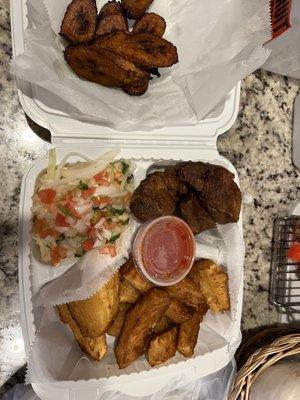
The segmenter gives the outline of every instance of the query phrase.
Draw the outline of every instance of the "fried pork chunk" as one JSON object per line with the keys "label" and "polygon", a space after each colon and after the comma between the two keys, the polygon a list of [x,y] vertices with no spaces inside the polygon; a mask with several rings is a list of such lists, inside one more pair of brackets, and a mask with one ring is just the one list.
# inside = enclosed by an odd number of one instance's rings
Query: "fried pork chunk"
{"label": "fried pork chunk", "polygon": [[69,41],[73,43],[79,43],[88,42],[93,39],[96,27],[97,11],[96,4],[95,0],[73,0],[68,7],[62,22],[60,33],[60,35]]}
{"label": "fried pork chunk", "polygon": [[120,368],[124,368],[141,356],[146,350],[151,339],[151,335],[156,325],[162,318],[166,310],[170,304],[170,299],[168,295],[165,291],[154,288],[147,292],[145,296],[132,307],[127,313],[121,334],[115,348],[115,353],[118,364]]}

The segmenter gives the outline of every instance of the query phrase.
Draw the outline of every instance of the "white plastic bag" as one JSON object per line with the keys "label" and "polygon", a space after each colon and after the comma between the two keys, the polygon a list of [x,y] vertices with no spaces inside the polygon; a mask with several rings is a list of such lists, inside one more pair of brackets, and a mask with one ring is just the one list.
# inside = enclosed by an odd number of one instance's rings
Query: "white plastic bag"
{"label": "white plastic bag", "polygon": [[[189,380],[187,376],[182,376],[178,377],[172,381],[160,391],[152,395],[144,397],[132,397],[116,391],[105,392],[96,400],[178,400],[226,400],[227,398],[230,387],[236,372],[236,367],[234,359],[225,367],[219,371],[206,377],[193,381]],[[8,392],[4,396],[3,400],[39,400],[30,385],[27,386],[18,384]]]}
{"label": "white plastic bag", "polygon": [[[265,64],[264,64],[263,68],[269,71],[294,78],[300,79],[300,0],[295,0],[292,2],[291,23],[291,29],[287,30],[285,33],[268,44],[267,47],[273,51]],[[290,6],[290,1],[284,1],[281,3],[285,3],[285,8]]]}

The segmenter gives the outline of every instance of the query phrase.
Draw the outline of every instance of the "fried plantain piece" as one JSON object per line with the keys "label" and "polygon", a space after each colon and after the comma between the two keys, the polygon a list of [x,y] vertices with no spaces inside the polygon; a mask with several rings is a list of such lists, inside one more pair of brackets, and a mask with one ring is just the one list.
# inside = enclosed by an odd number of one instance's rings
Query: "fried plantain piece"
{"label": "fried plantain piece", "polygon": [[115,348],[115,353],[119,368],[125,368],[145,352],[151,339],[151,336],[153,329],[160,320],[168,307],[170,303],[170,299],[168,295],[165,291],[154,288],[152,288],[143,298],[130,309],[126,315],[125,320],[121,334]]}
{"label": "fried plantain piece", "polygon": [[78,326],[72,317],[67,304],[63,304],[58,306],[57,307],[61,321],[69,326],[73,333],[75,338],[82,350],[88,354],[93,360],[99,361],[106,355],[108,348],[105,335],[102,335],[99,337],[94,338],[84,337],[81,332]]}
{"label": "fried plantain piece", "polygon": [[120,335],[124,323],[125,317],[127,312],[131,306],[131,304],[127,303],[120,303],[119,306],[117,314],[114,319],[112,324],[108,330],[106,334],[117,337]]}
{"label": "fried plantain piece", "polygon": [[149,85],[149,78],[146,78],[146,79],[138,83],[129,84],[122,87],[122,90],[126,93],[133,96],[140,96],[144,94],[147,90]]}
{"label": "fried plantain piece", "polygon": [[113,0],[112,1],[108,1],[108,2],[104,4],[100,10],[98,18],[101,20],[103,18],[105,18],[112,15],[118,15],[123,14],[125,18],[124,11],[122,4],[120,2]]}
{"label": "fried plantain piece", "polygon": [[178,62],[178,56],[176,47],[171,43],[164,39],[154,35],[146,33],[139,33],[137,34],[118,31],[96,38],[94,43],[97,48],[109,50],[129,59],[137,65],[147,69],[158,67],[169,67]]}
{"label": "fried plantain piece", "polygon": [[68,304],[69,310],[73,318],[76,322],[83,335],[92,338],[98,337],[105,333],[116,315],[118,311],[119,303],[118,293],[119,287],[119,274],[117,273],[95,294],[90,298],[86,300],[72,302]]}
{"label": "fried plantain piece", "polygon": [[180,324],[189,319],[192,317],[194,310],[193,308],[186,305],[182,302],[178,300],[174,299],[172,299],[171,303],[165,314],[172,322]]}
{"label": "fried plantain piece", "polygon": [[106,86],[110,86],[121,87],[130,83],[140,82],[149,77],[149,73],[138,68],[133,63],[118,55],[112,53],[106,50],[96,48],[92,45],[80,45],[71,45],[66,48],[65,53],[65,58],[70,67],[78,76],[99,84]]}
{"label": "fried plantain piece", "polygon": [[194,283],[187,277],[181,281],[174,285],[169,286],[165,288],[165,289],[172,299],[174,298],[192,307],[197,307],[201,303],[205,303],[205,300],[202,294]]}
{"label": "fried plantain piece", "polygon": [[166,28],[166,23],[164,19],[159,15],[155,13],[145,13],[147,14],[143,15],[140,19],[135,22],[132,29],[132,33],[148,33],[161,37],[164,35]]}
{"label": "fried plantain piece", "polygon": [[202,205],[195,192],[189,192],[185,197],[181,199],[180,204],[180,211],[181,217],[190,227],[193,233],[196,235],[202,232],[217,227],[215,222]]}
{"label": "fried plantain piece", "polygon": [[128,26],[123,16],[121,15],[115,14],[117,15],[112,15],[104,18],[100,20],[98,24],[96,29],[95,36],[96,37],[112,32],[117,31],[126,31],[128,30]]}
{"label": "fried plantain piece", "polygon": [[120,30],[121,31],[128,31],[128,22],[123,10],[122,4],[116,1],[108,1],[101,9],[98,18],[98,23],[95,34],[95,37],[111,32]]}
{"label": "fried plantain piece", "polygon": [[133,19],[137,19],[144,15],[144,14],[149,7],[153,1],[154,0],[122,0],[122,3],[126,11],[128,18]]}
{"label": "fried plantain piece", "polygon": [[192,318],[182,323],[179,328],[178,338],[177,349],[183,356],[187,357],[191,357],[194,353],[194,349],[197,343],[198,335],[200,327],[200,323],[202,320],[208,309],[208,306],[205,304],[201,304],[194,312]]}
{"label": "fried plantain piece", "polygon": [[141,277],[134,265],[132,257],[121,267],[121,273],[125,280],[127,281],[139,291],[140,293],[144,294],[152,288],[152,284]]}
{"label": "fried plantain piece", "polygon": [[165,316],[167,315],[163,315],[162,317],[156,324],[153,328],[153,332],[152,332],[154,335],[162,333],[168,329],[172,326],[172,323],[170,319]]}
{"label": "fried plantain piece", "polygon": [[68,6],[61,25],[60,35],[71,42],[76,43],[90,42],[93,39],[96,27],[97,11],[96,4],[95,0],[73,0],[69,6]]}
{"label": "fried plantain piece", "polygon": [[134,303],[140,298],[141,294],[138,290],[127,281],[125,280],[124,280],[120,282],[119,291],[119,299],[120,303],[128,303],[132,304]]}
{"label": "fried plantain piece", "polygon": [[228,289],[228,277],[226,273],[217,265],[211,260],[202,259],[197,262],[197,266],[199,269],[199,279],[201,290],[210,309],[214,312],[229,310],[230,308],[230,301]]}
{"label": "fried plantain piece", "polygon": [[177,348],[177,343],[178,327],[173,327],[173,328],[159,335],[152,339],[149,345],[147,353],[148,362],[152,367],[163,363],[175,356]]}

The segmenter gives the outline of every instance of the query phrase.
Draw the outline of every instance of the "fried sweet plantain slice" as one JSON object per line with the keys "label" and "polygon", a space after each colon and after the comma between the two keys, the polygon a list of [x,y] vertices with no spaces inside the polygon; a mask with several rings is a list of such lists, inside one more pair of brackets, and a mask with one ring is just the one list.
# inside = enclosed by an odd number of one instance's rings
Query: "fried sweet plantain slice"
{"label": "fried sweet plantain slice", "polygon": [[120,368],[125,368],[145,352],[151,339],[151,334],[155,326],[161,319],[163,315],[170,303],[170,299],[168,295],[165,291],[153,288],[137,303],[129,310],[126,316],[122,331],[115,349],[115,353],[118,364]]}
{"label": "fried sweet plantain slice", "polygon": [[98,23],[95,34],[96,37],[107,33],[120,30],[121,31],[128,31],[128,22],[123,10],[122,4],[116,1],[108,1],[101,9],[98,18]]}
{"label": "fried sweet plantain slice", "polygon": [[99,84],[106,86],[110,86],[121,87],[128,84],[142,81],[148,77],[149,73],[138,68],[133,63],[119,55],[114,54],[107,50],[95,48],[93,45],[88,45],[79,44],[68,46],[65,51],[65,58],[70,67],[78,76]]}
{"label": "fried sweet plantain slice", "polygon": [[97,293],[87,300],[75,301],[68,304],[69,310],[73,318],[76,322],[83,335],[92,338],[98,337],[105,333],[116,315],[118,311],[119,303],[118,293],[119,287],[119,274],[115,274]]}
{"label": "fried sweet plantain slice", "polygon": [[192,318],[182,323],[179,328],[178,338],[177,349],[183,356],[187,357],[191,357],[194,353],[194,349],[197,343],[198,335],[200,327],[200,323],[202,320],[208,309],[208,306],[205,304],[201,304],[194,312]]}
{"label": "fried sweet plantain slice", "polygon": [[178,327],[173,327],[173,328],[157,336],[151,340],[147,353],[148,362],[152,367],[163,363],[175,356],[177,348],[177,341]]}
{"label": "fried sweet plantain slice", "polygon": [[112,32],[117,31],[126,31],[128,30],[128,26],[123,16],[119,14],[114,15],[108,16],[100,20],[98,24],[96,29],[95,36],[96,37]]}
{"label": "fried sweet plantain slice", "polygon": [[138,272],[134,265],[132,258],[132,257],[121,267],[121,273],[125,280],[127,281],[133,286],[141,293],[144,294],[152,288],[152,284],[147,281],[143,278],[141,276]]}
{"label": "fried sweet plantain slice", "polygon": [[112,324],[106,333],[112,336],[118,337],[120,334],[124,323],[125,317],[127,312],[131,306],[131,304],[127,303],[120,303],[119,306],[117,314],[114,319]]}
{"label": "fried sweet plantain slice", "polygon": [[127,281],[125,280],[124,280],[120,282],[119,291],[119,299],[120,303],[128,303],[132,304],[136,302],[139,298],[141,294],[136,288]]}
{"label": "fried sweet plantain slice", "polygon": [[122,90],[126,93],[133,96],[140,96],[144,94],[147,90],[149,85],[149,77],[138,83],[129,84],[122,87]]}
{"label": "fried sweet plantain slice", "polygon": [[166,28],[166,23],[164,19],[159,15],[155,13],[147,13],[144,15],[138,20],[134,23],[132,30],[133,33],[148,33],[161,37],[164,35]]}
{"label": "fried sweet plantain slice", "polygon": [[93,39],[96,27],[97,13],[96,3],[95,0],[73,0],[69,6],[68,6],[61,25],[60,35],[66,39],[74,43],[80,43],[87,42]]}
{"label": "fried sweet plantain slice", "polygon": [[164,39],[154,35],[146,33],[139,33],[137,34],[118,31],[96,38],[95,43],[96,47],[109,50],[117,53],[129,59],[137,65],[148,69],[158,67],[169,67],[178,62],[178,56],[176,47],[171,43]]}
{"label": "fried sweet plantain slice", "polygon": [[181,281],[174,285],[169,286],[165,288],[165,289],[172,299],[174,298],[192,307],[197,307],[201,303],[205,303],[205,300],[202,294],[197,287],[192,281],[192,280],[187,277]]}
{"label": "fried sweet plantain slice", "polygon": [[226,273],[217,265],[213,261],[204,259],[197,262],[197,266],[199,269],[199,279],[201,290],[205,298],[206,302],[209,306],[212,311],[215,312],[229,310],[230,308],[230,302],[228,288],[228,277]]}
{"label": "fried sweet plantain slice", "polygon": [[126,11],[128,18],[133,19],[137,19],[141,17],[146,11],[149,7],[153,1],[154,0],[122,0],[122,3]]}
{"label": "fried sweet plantain slice", "polygon": [[88,354],[93,360],[99,361],[106,355],[108,348],[105,335],[102,335],[99,337],[94,338],[84,337],[81,332],[78,326],[74,320],[71,315],[67,304],[63,304],[58,306],[57,307],[61,321],[69,326],[73,333],[76,340],[80,346],[82,350]]}
{"label": "fried sweet plantain slice", "polygon": [[172,322],[180,324],[189,319],[193,316],[194,309],[193,308],[186,305],[182,302],[178,300],[174,299],[172,299],[171,303],[165,314]]}

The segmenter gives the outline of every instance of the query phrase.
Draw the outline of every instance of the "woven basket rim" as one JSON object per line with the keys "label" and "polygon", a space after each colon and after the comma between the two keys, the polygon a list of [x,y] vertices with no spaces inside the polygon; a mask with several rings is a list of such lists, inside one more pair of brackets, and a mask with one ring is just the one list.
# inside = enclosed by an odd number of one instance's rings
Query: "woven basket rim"
{"label": "woven basket rim", "polygon": [[232,386],[230,396],[229,394],[228,400],[249,400],[250,391],[253,383],[260,374],[269,367],[278,361],[291,355],[300,354],[300,333],[288,334],[278,338],[269,344],[263,346],[254,352],[238,372]]}

